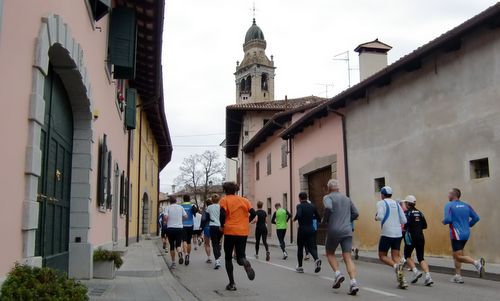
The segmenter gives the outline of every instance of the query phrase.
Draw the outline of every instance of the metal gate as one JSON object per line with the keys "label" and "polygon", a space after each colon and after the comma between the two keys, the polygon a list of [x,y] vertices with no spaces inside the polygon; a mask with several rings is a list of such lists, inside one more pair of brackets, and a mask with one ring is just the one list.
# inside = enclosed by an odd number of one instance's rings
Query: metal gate
{"label": "metal gate", "polygon": [[[331,170],[331,166],[323,169],[319,170],[307,175],[308,182],[309,196],[310,201],[315,205],[318,210],[319,214],[323,217],[325,209],[323,203],[323,198],[327,193],[327,184],[330,179],[332,175]],[[320,245],[324,245],[326,240],[327,226],[319,223],[318,220],[317,243]]]}
{"label": "metal gate", "polygon": [[73,118],[71,106],[65,89],[59,76],[50,68],[45,84],[44,92],[45,106],[45,117],[41,132],[42,170],[38,188],[39,216],[39,223],[36,238],[36,255],[42,257],[44,266],[55,268],[66,272],[68,268],[69,224],[70,200],[71,172],[73,137]]}

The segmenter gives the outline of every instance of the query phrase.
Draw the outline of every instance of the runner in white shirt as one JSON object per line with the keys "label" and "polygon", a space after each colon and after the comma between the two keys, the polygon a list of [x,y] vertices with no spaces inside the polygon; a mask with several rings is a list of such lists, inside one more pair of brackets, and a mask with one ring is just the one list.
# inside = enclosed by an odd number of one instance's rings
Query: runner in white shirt
{"label": "runner in white shirt", "polygon": [[167,230],[170,247],[170,251],[172,262],[170,268],[172,269],[176,267],[175,260],[176,252],[173,250],[178,250],[179,258],[183,258],[182,253],[183,224],[183,220],[187,218],[187,214],[182,206],[176,204],[176,198],[170,197],[169,201],[171,205],[167,207],[164,214],[167,224]]}
{"label": "runner in white shirt", "polygon": [[[406,224],[407,220],[403,210],[397,202],[391,199],[393,191],[391,187],[386,186],[381,189],[381,200],[377,202],[377,211],[375,219],[381,222],[381,235],[379,245],[379,259],[384,263],[394,268],[395,272],[396,272],[399,288],[405,289],[409,286],[404,276],[404,262],[401,261],[400,250],[402,238],[402,229],[401,225]],[[388,257],[388,252],[391,248],[391,257]]]}
{"label": "runner in white shirt", "polygon": [[209,227],[210,234],[210,238],[212,243],[213,252],[215,260],[215,264],[214,268],[218,270],[221,266],[220,258],[221,256],[221,241],[223,234],[221,230],[220,215],[220,204],[219,206],[220,195],[214,194],[211,200],[212,204],[207,207],[207,212],[210,218]]}
{"label": "runner in white shirt", "polygon": [[194,246],[194,250],[198,250],[198,246],[201,246],[201,239],[202,229],[200,228],[201,224],[201,220],[202,216],[198,211],[194,217],[193,236]]}

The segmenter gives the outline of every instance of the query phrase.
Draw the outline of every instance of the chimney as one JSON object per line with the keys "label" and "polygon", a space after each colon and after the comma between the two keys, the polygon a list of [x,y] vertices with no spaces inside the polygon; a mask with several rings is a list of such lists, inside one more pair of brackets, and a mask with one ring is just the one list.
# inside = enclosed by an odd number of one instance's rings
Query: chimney
{"label": "chimney", "polygon": [[362,81],[374,74],[388,66],[387,52],[392,49],[392,47],[376,39],[373,41],[361,44],[356,47],[354,51],[359,53],[359,61],[360,77],[360,81]]}

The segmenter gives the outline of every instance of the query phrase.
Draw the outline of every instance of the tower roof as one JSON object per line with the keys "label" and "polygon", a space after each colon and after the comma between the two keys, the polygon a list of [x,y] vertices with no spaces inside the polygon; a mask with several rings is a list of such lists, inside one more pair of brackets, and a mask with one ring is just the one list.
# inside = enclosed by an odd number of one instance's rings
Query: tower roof
{"label": "tower roof", "polygon": [[391,46],[380,41],[379,42],[378,38],[375,40],[361,44],[356,47],[354,51],[360,53],[364,51],[377,52],[386,53],[393,48]]}
{"label": "tower roof", "polygon": [[254,17],[253,22],[252,26],[248,29],[248,30],[245,37],[245,43],[247,43],[253,40],[260,40],[265,41],[264,35],[262,31],[259,26],[256,25],[256,22]]}

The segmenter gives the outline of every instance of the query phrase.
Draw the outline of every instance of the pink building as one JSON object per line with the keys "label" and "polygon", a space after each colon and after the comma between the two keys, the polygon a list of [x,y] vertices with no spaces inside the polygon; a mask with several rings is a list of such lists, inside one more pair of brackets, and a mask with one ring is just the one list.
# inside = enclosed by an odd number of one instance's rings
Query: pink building
{"label": "pink building", "polygon": [[[130,132],[135,126],[135,105],[137,96],[144,104],[161,90],[161,71],[160,56],[163,19],[163,1],[89,0],[81,1],[52,0],[48,1],[0,1],[0,60],[1,80],[0,97],[5,115],[0,121],[2,139],[5,143],[0,160],[0,185],[3,197],[0,213],[0,236],[5,239],[0,260],[0,281],[15,262],[58,268],[77,278],[92,278],[92,253],[95,247],[115,248],[125,244],[127,216],[115,203],[129,198],[124,193],[124,175],[128,174]],[[152,123],[157,122],[166,130],[166,123],[161,106],[149,106],[148,120]],[[171,147],[161,150],[160,161],[166,164],[170,158]],[[159,134],[157,144],[167,144]],[[155,26],[146,29],[146,22],[151,22]]]}

